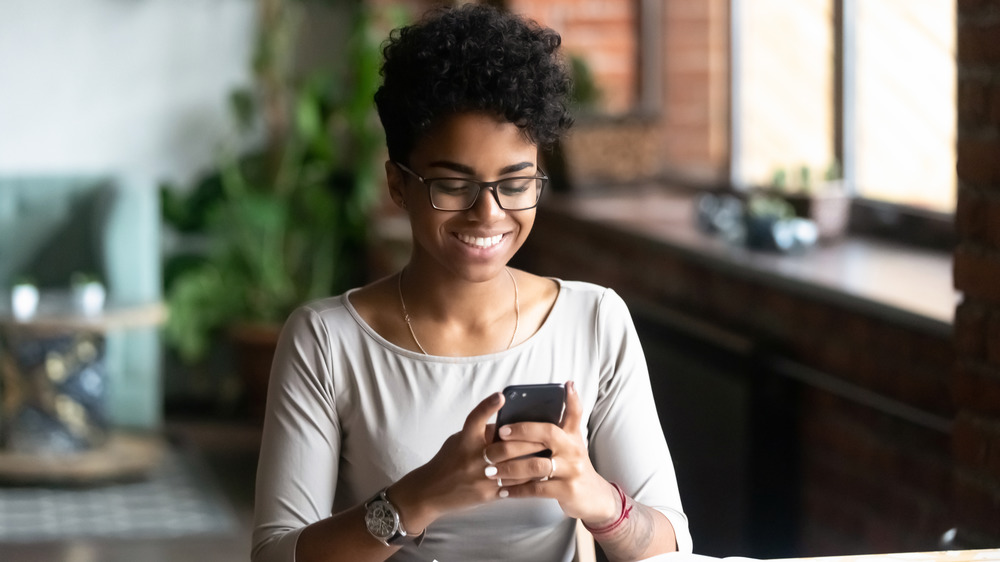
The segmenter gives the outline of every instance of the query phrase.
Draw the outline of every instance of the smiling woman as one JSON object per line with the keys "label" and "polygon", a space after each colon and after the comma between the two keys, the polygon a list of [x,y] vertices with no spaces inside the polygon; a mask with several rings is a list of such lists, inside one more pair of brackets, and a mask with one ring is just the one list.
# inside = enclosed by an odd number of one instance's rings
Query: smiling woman
{"label": "smiling woman", "polygon": [[[433,11],[424,21],[393,33],[384,51],[383,84],[375,96],[390,152],[385,167],[389,195],[409,217],[414,249],[403,270],[377,282],[300,308],[286,323],[272,370],[256,492],[255,560],[571,560],[579,520],[612,559],[639,559],[674,550],[691,550],[691,540],[667,446],[658,426],[646,365],[628,310],[615,292],[590,284],[539,277],[506,265],[529,237],[547,178],[538,167],[538,152],[551,146],[570,125],[566,104],[570,83],[559,51],[560,35],[529,21],[481,5]],[[512,384],[565,384],[565,410],[560,422],[491,423],[505,401],[499,391]],[[547,448],[550,457],[531,456]]]}

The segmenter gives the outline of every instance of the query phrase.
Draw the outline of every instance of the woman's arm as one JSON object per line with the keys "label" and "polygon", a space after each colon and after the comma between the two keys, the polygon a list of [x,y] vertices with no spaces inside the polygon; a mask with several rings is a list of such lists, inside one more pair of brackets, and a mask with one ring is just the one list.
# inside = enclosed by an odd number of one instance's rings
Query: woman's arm
{"label": "woman's arm", "polygon": [[[494,393],[478,404],[468,416],[461,431],[450,436],[435,456],[427,463],[413,470],[387,489],[385,494],[398,510],[403,528],[409,536],[418,536],[434,521],[444,514],[497,500],[500,490],[493,481],[485,477],[483,454],[492,427],[487,424],[504,403],[501,393]],[[296,549],[296,562],[329,562],[337,560],[364,562],[384,560],[397,551],[400,546],[386,546],[369,533],[364,522],[366,510],[364,505],[358,505],[336,515],[310,525],[301,532]]]}
{"label": "woman's arm", "polygon": [[[341,436],[330,358],[338,355],[331,350],[331,339],[318,312],[302,308],[290,317],[279,341],[270,384],[257,478],[253,562],[289,562],[385,560],[400,548],[383,544],[369,533],[365,524],[366,501],[331,516],[340,462]],[[387,496],[399,513],[407,534],[419,534],[425,527],[445,513],[498,499],[499,488],[484,475],[485,462],[482,453],[493,427],[486,424],[504,403],[501,394],[495,393],[474,407],[461,430],[447,438],[435,456],[388,487]]]}
{"label": "woman's arm", "polygon": [[677,550],[676,536],[672,524],[662,513],[637,502],[626,495],[619,486],[611,485],[614,498],[619,506],[617,515],[597,525],[590,525],[585,522],[585,526],[592,534],[595,540],[600,543],[603,551],[612,562],[644,559],[657,554]]}

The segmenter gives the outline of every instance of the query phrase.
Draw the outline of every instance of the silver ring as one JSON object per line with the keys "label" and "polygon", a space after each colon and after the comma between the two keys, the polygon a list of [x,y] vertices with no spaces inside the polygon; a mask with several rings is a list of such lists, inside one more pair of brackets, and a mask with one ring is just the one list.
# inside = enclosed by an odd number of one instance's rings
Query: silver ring
{"label": "silver ring", "polygon": [[482,454],[482,456],[485,462],[490,466],[494,465],[494,462],[490,460],[486,453],[486,449],[484,447]]}
{"label": "silver ring", "polygon": [[497,477],[497,481],[498,487],[502,487],[502,482],[500,477]]}
{"label": "silver ring", "polygon": [[549,457],[550,462],[551,466],[549,474],[545,477],[540,480],[542,481],[547,481],[553,477],[556,470],[556,463],[553,457]]}

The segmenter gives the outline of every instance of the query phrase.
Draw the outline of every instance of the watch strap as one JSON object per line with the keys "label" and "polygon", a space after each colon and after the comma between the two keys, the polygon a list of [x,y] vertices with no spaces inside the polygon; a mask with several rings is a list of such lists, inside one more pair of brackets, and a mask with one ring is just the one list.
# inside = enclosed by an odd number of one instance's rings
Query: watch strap
{"label": "watch strap", "polygon": [[388,546],[394,546],[409,542],[413,542],[418,546],[422,543],[426,533],[426,529],[422,530],[418,535],[407,534],[398,510],[393,502],[389,500],[386,494],[387,488],[383,488],[365,503],[366,510],[370,508],[371,504],[377,501],[381,501],[388,505],[396,515],[397,524],[395,529],[393,535],[384,540],[377,537],[376,538]]}

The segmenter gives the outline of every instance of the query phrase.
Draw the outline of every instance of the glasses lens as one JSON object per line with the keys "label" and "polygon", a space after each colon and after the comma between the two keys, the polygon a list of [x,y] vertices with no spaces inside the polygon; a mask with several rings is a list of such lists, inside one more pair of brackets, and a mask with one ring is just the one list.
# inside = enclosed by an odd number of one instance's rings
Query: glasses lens
{"label": "glasses lens", "polygon": [[536,204],[540,195],[544,179],[533,177],[525,178],[513,178],[502,181],[497,185],[497,193],[501,206],[505,209],[515,210],[531,208]]}
{"label": "glasses lens", "polygon": [[475,182],[459,179],[437,179],[427,181],[433,205],[439,209],[448,210],[463,210],[470,207],[474,203],[479,191],[479,186]]}

